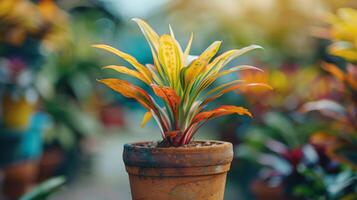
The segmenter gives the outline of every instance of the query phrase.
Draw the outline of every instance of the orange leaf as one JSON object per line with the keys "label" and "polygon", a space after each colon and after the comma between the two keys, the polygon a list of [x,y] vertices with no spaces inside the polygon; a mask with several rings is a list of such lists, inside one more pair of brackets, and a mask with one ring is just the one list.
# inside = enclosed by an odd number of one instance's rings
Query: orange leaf
{"label": "orange leaf", "polygon": [[152,110],[157,111],[151,98],[143,89],[134,85],[133,85],[127,81],[122,80],[118,79],[111,78],[107,79],[103,79],[98,81],[106,85],[115,91],[119,93],[128,98],[132,98],[139,102],[142,105],[147,109],[149,110],[154,109]]}
{"label": "orange leaf", "polygon": [[177,113],[179,104],[180,102],[180,98],[172,88],[165,86],[161,86],[161,87],[154,84],[151,84],[151,86],[155,94],[160,97],[164,99],[170,106],[174,113]]}
{"label": "orange leaf", "polygon": [[337,78],[338,80],[343,81],[345,80],[345,73],[335,65],[327,63],[326,62],[323,66],[323,69],[327,71]]}
{"label": "orange leaf", "polygon": [[197,123],[202,121],[206,121],[211,119],[214,118],[222,116],[231,114],[246,115],[252,117],[252,114],[246,109],[242,107],[235,106],[229,105],[225,105],[221,106],[209,111],[205,111],[197,114],[194,118],[192,122],[192,124]]}
{"label": "orange leaf", "polygon": [[151,83],[149,82],[148,82],[142,74],[137,71],[126,68],[128,67],[122,66],[110,65],[102,68],[105,69],[111,69],[116,71],[120,73],[126,74],[130,76],[134,77],[140,80],[149,85]]}

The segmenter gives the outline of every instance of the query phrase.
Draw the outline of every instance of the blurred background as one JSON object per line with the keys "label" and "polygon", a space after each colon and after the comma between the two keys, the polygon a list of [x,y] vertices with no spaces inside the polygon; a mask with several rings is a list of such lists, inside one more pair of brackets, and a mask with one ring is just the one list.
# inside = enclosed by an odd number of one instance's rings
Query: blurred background
{"label": "blurred background", "polygon": [[275,89],[268,92],[256,89],[229,93],[221,98],[219,104],[245,105],[253,112],[254,118],[231,116],[215,120],[201,129],[195,138],[224,140],[234,143],[235,156],[226,186],[225,200],[272,199],[337,199],[352,200],[357,199],[357,12],[357,2],[353,0],[248,0],[156,0],[0,0],[0,199],[9,200],[17,199],[44,181],[60,176],[65,178],[65,185],[59,189],[51,187],[40,190],[45,193],[56,191],[49,199],[58,200],[130,199],[129,181],[122,160],[122,148],[124,143],[148,140],[160,140],[160,132],[152,121],[144,128],[138,128],[145,110],[132,100],[128,100],[96,82],[97,78],[121,76],[100,68],[110,64],[128,64],[114,56],[91,48],[91,44],[102,43],[109,44],[135,56],[142,63],[152,63],[150,49],[139,29],[130,18],[137,17],[145,19],[161,34],[169,32],[168,24],[172,26],[180,43],[185,45],[191,32],[195,33],[192,48],[193,54],[199,54],[215,40],[223,40],[222,51],[254,44],[262,45],[265,50],[253,52],[239,58],[230,64],[250,64],[264,69],[264,73],[245,71],[227,78],[241,78],[248,81],[268,83]]}

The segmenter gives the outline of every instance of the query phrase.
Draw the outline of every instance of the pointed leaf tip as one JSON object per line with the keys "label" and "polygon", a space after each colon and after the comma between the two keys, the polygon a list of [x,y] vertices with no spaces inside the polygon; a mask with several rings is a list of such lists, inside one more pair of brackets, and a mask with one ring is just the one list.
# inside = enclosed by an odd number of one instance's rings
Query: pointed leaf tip
{"label": "pointed leaf tip", "polygon": [[131,20],[136,22],[142,19],[135,17],[133,18],[131,18]]}
{"label": "pointed leaf tip", "polygon": [[144,128],[148,122],[152,117],[152,112],[151,111],[147,111],[144,115],[144,116],[141,123],[141,128]]}
{"label": "pointed leaf tip", "polygon": [[253,45],[249,45],[252,47],[256,49],[260,49],[265,50],[262,46],[254,44]]}

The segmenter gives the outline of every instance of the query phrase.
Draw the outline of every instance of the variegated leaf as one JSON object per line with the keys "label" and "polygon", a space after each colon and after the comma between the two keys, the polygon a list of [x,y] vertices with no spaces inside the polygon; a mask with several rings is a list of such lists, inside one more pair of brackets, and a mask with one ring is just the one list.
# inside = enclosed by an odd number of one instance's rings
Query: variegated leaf
{"label": "variegated leaf", "polygon": [[182,53],[180,47],[176,41],[169,35],[163,35],[160,37],[159,56],[159,60],[161,64],[164,68],[167,75],[168,76],[172,86],[177,86],[179,82],[179,73],[182,67]]}
{"label": "variegated leaf", "polygon": [[151,28],[151,26],[141,19],[137,18],[133,18],[132,20],[136,22],[140,28],[142,32],[147,40],[150,46],[157,52],[158,52],[159,46],[159,37],[157,33]]}
{"label": "variegated leaf", "polygon": [[154,109],[152,110],[157,110],[153,104],[151,97],[141,88],[134,85],[133,85],[127,81],[118,79],[110,78],[106,79],[102,79],[98,81],[106,85],[115,91],[119,93],[128,98],[132,98],[139,102],[142,105],[147,109],[149,110]]}
{"label": "variegated leaf", "polygon": [[191,82],[201,73],[205,70],[209,62],[212,58],[218,51],[221,44],[221,41],[216,41],[210,45],[198,58],[191,62],[191,64],[189,65],[185,75],[186,83],[190,83]]}
{"label": "variegated leaf", "polygon": [[177,112],[178,107],[180,103],[180,98],[172,88],[165,86],[158,86],[154,84],[151,85],[151,86],[153,90],[156,95],[162,98],[167,102],[168,102],[170,106],[173,111]]}
{"label": "variegated leaf", "polygon": [[193,123],[198,123],[200,122],[209,120],[213,118],[231,114],[246,115],[252,117],[252,114],[245,108],[237,106],[227,105],[223,105],[219,107],[212,110],[208,111],[201,112],[195,116],[192,122]]}
{"label": "variegated leaf", "polygon": [[93,47],[105,50],[114,54],[120,57],[131,64],[137,71],[141,73],[144,78],[145,78],[147,82],[152,82],[152,76],[150,72],[146,67],[141,64],[132,56],[117,49],[107,45],[102,44],[98,44],[96,45],[92,45]]}
{"label": "variegated leaf", "polygon": [[146,80],[143,75],[138,72],[134,70],[128,69],[127,67],[123,66],[110,65],[102,68],[105,69],[111,69],[116,71],[120,73],[126,74],[130,76],[134,77],[144,82],[149,85],[152,84]]}
{"label": "variegated leaf", "polygon": [[[237,83],[239,84],[235,84],[225,87],[221,88],[218,90],[215,91],[218,92],[214,95],[208,98],[203,101],[202,105],[204,105],[214,100],[215,100],[223,95],[228,92],[244,88],[249,87],[264,87],[264,88],[272,90],[273,88],[267,84],[263,83],[240,83],[242,84]],[[214,92],[209,92],[212,93]],[[215,90],[214,88],[213,90]]]}

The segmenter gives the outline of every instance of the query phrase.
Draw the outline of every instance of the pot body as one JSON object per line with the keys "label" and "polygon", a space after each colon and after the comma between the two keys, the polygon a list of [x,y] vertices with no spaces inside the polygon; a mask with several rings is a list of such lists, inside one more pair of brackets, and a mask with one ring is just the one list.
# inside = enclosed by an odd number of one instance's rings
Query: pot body
{"label": "pot body", "polygon": [[229,171],[230,165],[233,158],[233,149],[231,143],[216,141],[197,141],[197,143],[208,144],[200,146],[190,147],[154,148],[145,146],[145,143],[140,143],[128,144],[124,146],[124,151],[123,156],[127,171],[129,175],[132,196],[132,200],[223,200],[227,172]]}
{"label": "pot body", "polygon": [[28,160],[30,161],[24,161],[10,165],[3,169],[4,176],[4,180],[2,189],[5,196],[10,200],[17,200],[30,189],[36,183],[36,179],[38,172],[38,165],[37,161],[33,160]]}
{"label": "pot body", "polygon": [[252,182],[251,187],[251,191],[257,200],[268,200],[272,199],[277,200],[289,200],[285,197],[283,187],[280,185],[276,187],[269,187],[269,186],[265,181],[261,180],[256,180]]}

